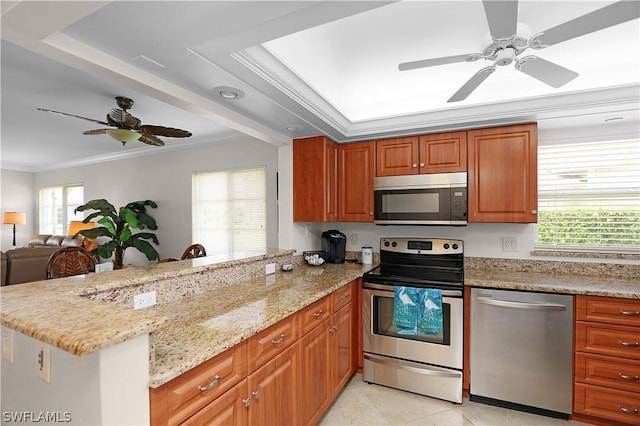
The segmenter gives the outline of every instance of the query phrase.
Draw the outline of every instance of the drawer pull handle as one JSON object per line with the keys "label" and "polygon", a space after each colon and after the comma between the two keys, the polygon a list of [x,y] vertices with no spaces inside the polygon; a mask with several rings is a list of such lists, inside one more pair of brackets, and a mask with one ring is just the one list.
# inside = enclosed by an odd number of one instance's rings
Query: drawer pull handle
{"label": "drawer pull handle", "polygon": [[640,311],[628,311],[621,310],[619,311],[622,315],[629,316],[640,316]]}
{"label": "drawer pull handle", "polygon": [[203,386],[199,385],[198,388],[199,391],[205,391],[211,389],[219,384],[220,378],[220,376],[215,374],[214,379],[211,383],[207,384],[209,385]]}
{"label": "drawer pull handle", "polygon": [[623,407],[619,405],[618,406],[619,411],[629,414],[638,414],[639,412],[639,410],[637,408],[631,409]]}
{"label": "drawer pull handle", "polygon": [[282,333],[278,339],[274,339],[270,342],[273,344],[279,344],[284,342],[286,337],[284,333],[283,334]]}
{"label": "drawer pull handle", "polygon": [[636,375],[627,375],[620,373],[619,372],[619,377],[625,380],[632,381],[638,381],[640,380],[640,376]]}
{"label": "drawer pull handle", "polygon": [[342,297],[341,295],[341,300],[344,300],[349,298],[349,293],[345,293]]}
{"label": "drawer pull handle", "polygon": [[257,389],[256,391],[253,391],[252,394],[253,396],[256,400],[259,399],[260,395],[260,393]]}
{"label": "drawer pull handle", "polygon": [[619,341],[619,344],[626,347],[640,347],[640,342],[631,342]]}
{"label": "drawer pull handle", "polygon": [[320,310],[316,312],[313,314],[316,318],[321,316],[325,313],[324,312],[321,308]]}

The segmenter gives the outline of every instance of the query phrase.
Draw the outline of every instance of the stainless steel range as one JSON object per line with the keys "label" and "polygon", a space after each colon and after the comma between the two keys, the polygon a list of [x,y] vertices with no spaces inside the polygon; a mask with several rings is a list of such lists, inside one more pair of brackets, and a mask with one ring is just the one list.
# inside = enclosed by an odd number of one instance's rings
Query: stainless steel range
{"label": "stainless steel range", "polygon": [[[463,334],[463,297],[464,275],[463,241],[446,239],[412,238],[382,238],[380,244],[381,265],[363,276],[363,345],[364,355],[363,378],[366,381],[458,403],[462,402]],[[403,293],[403,289],[415,292],[435,291],[441,294],[441,302],[434,311],[441,316],[440,327],[433,332],[422,332],[419,328],[407,333],[397,322],[398,290]]]}

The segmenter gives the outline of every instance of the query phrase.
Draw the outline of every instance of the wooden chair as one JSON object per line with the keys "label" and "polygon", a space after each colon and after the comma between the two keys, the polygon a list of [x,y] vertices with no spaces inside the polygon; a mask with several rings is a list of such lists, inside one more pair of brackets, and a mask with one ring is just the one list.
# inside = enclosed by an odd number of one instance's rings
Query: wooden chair
{"label": "wooden chair", "polygon": [[51,255],[47,264],[46,275],[47,279],[58,278],[89,273],[95,271],[96,261],[91,253],[81,247],[65,247],[58,250]]}
{"label": "wooden chair", "polygon": [[190,259],[200,257],[205,257],[206,255],[206,251],[203,245],[199,244],[192,244],[186,249],[181,258],[181,260]]}

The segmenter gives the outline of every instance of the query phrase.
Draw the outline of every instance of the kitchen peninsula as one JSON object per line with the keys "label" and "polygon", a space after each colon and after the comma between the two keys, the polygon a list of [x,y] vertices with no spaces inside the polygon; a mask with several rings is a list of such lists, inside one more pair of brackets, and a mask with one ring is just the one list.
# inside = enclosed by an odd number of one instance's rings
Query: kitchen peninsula
{"label": "kitchen peninsula", "polygon": [[[268,250],[263,253],[226,258],[209,257],[89,275],[3,287],[1,291],[3,336],[11,334],[13,341],[13,362],[3,360],[2,379],[3,411],[16,411],[69,413],[72,424],[149,424],[149,388],[157,387],[327,295],[361,276],[364,270],[359,264],[329,265],[318,268],[297,264],[293,272],[280,272],[280,265],[293,261],[293,250]],[[50,384],[36,376],[38,350],[50,344]],[[133,311],[133,295],[156,290],[157,306]],[[277,273],[265,276],[265,266],[275,262]]]}

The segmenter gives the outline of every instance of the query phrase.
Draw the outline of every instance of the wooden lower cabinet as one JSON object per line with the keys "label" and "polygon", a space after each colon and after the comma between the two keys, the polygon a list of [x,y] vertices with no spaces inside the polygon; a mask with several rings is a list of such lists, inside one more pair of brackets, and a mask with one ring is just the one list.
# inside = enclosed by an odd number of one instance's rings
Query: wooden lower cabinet
{"label": "wooden lower cabinet", "polygon": [[288,426],[298,424],[299,422],[298,406],[297,402],[300,395],[299,386],[299,376],[300,372],[299,361],[299,344],[294,344],[282,353],[249,376],[248,381],[248,387],[251,400],[249,408],[249,424],[258,425]]}
{"label": "wooden lower cabinet", "polygon": [[576,299],[576,307],[574,387],[574,420],[601,425],[640,425],[640,300],[578,295]]}
{"label": "wooden lower cabinet", "polygon": [[356,370],[356,320],[353,300],[357,294],[356,280],[295,314],[277,323],[258,334],[156,389],[150,389],[151,424],[156,425],[291,425],[316,424]]}

